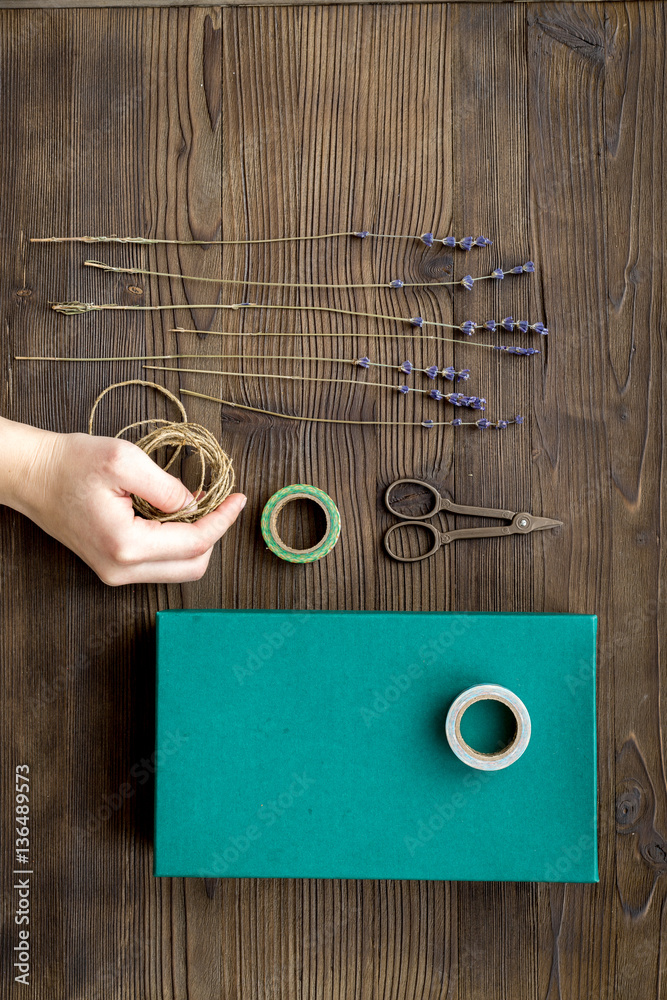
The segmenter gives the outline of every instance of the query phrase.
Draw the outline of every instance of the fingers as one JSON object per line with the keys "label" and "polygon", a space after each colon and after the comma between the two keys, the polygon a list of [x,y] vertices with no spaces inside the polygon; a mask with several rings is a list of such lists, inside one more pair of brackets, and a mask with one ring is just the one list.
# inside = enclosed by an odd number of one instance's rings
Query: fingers
{"label": "fingers", "polygon": [[196,581],[202,578],[208,567],[213,548],[197,559],[139,563],[132,566],[110,566],[98,574],[103,583],[115,587],[142,583],[149,584],[177,584]]}
{"label": "fingers", "polygon": [[132,531],[122,534],[113,552],[114,559],[119,563],[132,564],[142,562],[188,560],[200,557],[210,549],[235,521],[246,503],[246,497],[240,492],[229,497],[214,511],[194,523],[150,521],[135,517],[132,523]]}
{"label": "fingers", "polygon": [[180,480],[162,469],[137,446],[125,441],[117,441],[110,462],[110,472],[115,485],[126,492],[135,494],[165,513],[174,513],[194,501],[193,496]]}
{"label": "fingers", "polygon": [[214,511],[193,524],[171,522],[163,523],[134,517],[131,531],[122,531],[108,547],[108,556],[102,568],[93,567],[104,582],[114,586],[132,583],[185,582],[200,579],[206,569],[214,545],[234,522],[246,504],[246,496],[238,493],[229,497]]}

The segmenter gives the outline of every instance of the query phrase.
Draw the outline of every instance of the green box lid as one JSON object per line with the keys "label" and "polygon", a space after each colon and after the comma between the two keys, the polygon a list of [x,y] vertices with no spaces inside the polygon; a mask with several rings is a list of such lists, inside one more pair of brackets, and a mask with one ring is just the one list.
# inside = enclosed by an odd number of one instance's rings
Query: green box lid
{"label": "green box lid", "polygon": [[[154,875],[160,876],[354,878],[597,882],[595,675],[595,615],[222,610],[157,613],[157,711]],[[523,757],[503,770],[489,772],[472,769],[455,757],[444,735],[449,704],[464,690],[480,683],[500,684],[518,695],[531,715],[531,738]],[[498,731],[497,705],[485,701],[464,717],[466,739],[475,747]]]}

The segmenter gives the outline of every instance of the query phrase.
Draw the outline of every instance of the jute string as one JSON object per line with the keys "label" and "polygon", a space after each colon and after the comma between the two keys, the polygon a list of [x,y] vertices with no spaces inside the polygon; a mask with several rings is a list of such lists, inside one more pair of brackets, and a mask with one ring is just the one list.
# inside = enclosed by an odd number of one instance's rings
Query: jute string
{"label": "jute string", "polygon": [[[161,425],[142,437],[135,444],[149,456],[162,447],[175,447],[175,451],[164,467],[165,472],[169,469],[180,454],[183,447],[190,447],[198,454],[200,465],[199,483],[194,493],[195,501],[175,513],[168,514],[161,511],[142,498],[132,495],[133,508],[147,519],[163,522],[174,521],[193,523],[217,508],[231,493],[234,487],[234,473],[231,460],[214,436],[204,426],[189,422],[186,411],[181,401],[163,386],[145,380],[133,379],[110,385],[101,392],[93,404],[89,419],[88,431],[92,436],[95,415],[101,400],[112,390],[129,385],[139,385],[154,389],[166,396],[178,409],[183,420],[179,423],[157,418],[134,422],[123,427],[114,437],[118,438],[137,427],[153,424]],[[207,472],[209,481],[206,487]]]}

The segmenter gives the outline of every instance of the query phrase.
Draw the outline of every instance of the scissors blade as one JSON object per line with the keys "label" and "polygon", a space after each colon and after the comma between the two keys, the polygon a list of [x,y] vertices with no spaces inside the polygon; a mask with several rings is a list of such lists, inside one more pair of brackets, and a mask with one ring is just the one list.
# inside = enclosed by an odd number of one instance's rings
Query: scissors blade
{"label": "scissors blade", "polygon": [[548,529],[564,525],[561,521],[549,518],[531,515],[532,523],[529,531],[535,531]]}

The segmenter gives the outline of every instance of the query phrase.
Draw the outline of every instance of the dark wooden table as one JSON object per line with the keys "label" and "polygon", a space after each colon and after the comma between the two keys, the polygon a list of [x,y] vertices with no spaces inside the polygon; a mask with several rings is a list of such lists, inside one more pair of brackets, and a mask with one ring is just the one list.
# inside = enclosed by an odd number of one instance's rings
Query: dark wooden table
{"label": "dark wooden table", "polygon": [[[154,354],[194,350],[209,353],[250,341],[170,333],[174,323],[206,329],[306,331],[312,338],[267,342],[286,353],[333,354],[469,366],[493,417],[525,413],[526,426],[499,431],[369,429],[293,423],[191,399],[188,413],[218,433],[231,454],[249,505],[199,584],[108,589],[70,553],[8,509],[0,514],[3,924],[0,996],[79,1000],[102,998],[295,998],[466,998],[472,1000],[665,997],[667,798],[663,741],[665,598],[662,585],[664,505],[665,7],[660,3],[451,4],[4,10],[0,12],[2,414],[65,432],[85,429],[92,400],[108,382],[141,376],[140,362],[81,366],[15,362],[15,354]],[[599,885],[160,879],[151,876],[154,743],[154,611],[182,607],[564,611],[598,613]],[[322,314],[112,313],[66,318],[51,312],[48,301],[69,298],[126,303],[214,302],[216,286],[104,274],[81,267],[87,256],[183,273],[310,281],[418,280],[534,260],[538,273],[473,292],[331,293],[314,301],[404,315],[420,311],[450,321],[507,315],[546,320],[552,332],[540,358],[510,358],[468,347],[373,339],[377,324]],[[383,488],[394,478],[417,474],[463,501],[560,516],[565,527],[540,536],[463,543],[424,564],[396,565],[380,551]],[[346,386],[169,375],[164,384],[189,386],[268,409],[362,419],[420,419],[424,403]],[[388,232],[490,235],[494,250],[452,256],[404,242],[289,244],[233,250],[30,245],[29,236],[118,234],[197,239],[262,237],[376,227]],[[341,543],[322,563],[294,567],[267,553],[258,530],[261,506],[276,488],[298,481],[316,484],[337,498],[345,525]],[[26,762],[32,771],[32,987],[13,983],[12,788],[15,765]],[[107,400],[99,430],[168,411],[150,395],[126,390]],[[304,516],[290,527],[296,540],[317,527]],[[262,302],[295,302],[294,294],[275,289]],[[227,303],[251,294],[241,287],[220,293]],[[555,863],[571,846],[554,844]]]}

